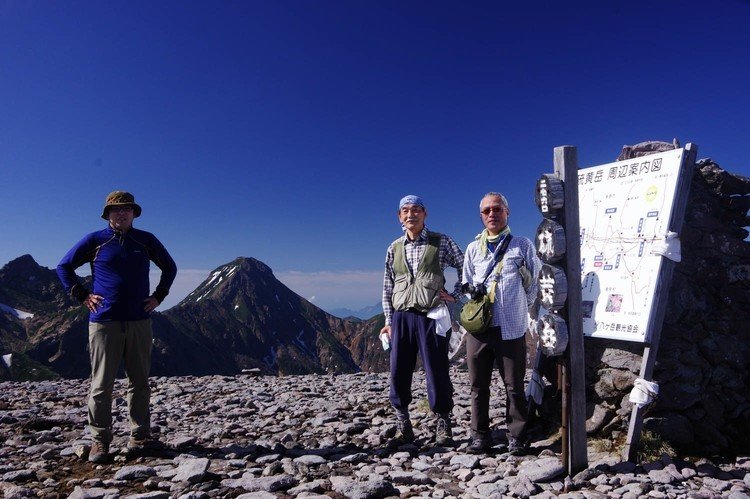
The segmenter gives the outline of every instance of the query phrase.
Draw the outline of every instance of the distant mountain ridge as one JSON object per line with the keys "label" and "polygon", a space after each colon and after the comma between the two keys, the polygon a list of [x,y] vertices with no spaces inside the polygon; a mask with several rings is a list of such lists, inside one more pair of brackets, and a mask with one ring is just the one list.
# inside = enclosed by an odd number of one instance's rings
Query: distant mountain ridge
{"label": "distant mountain ridge", "polygon": [[336,308],[327,311],[336,317],[345,318],[355,317],[361,319],[370,319],[379,314],[383,313],[382,303],[379,302],[374,305],[355,310],[344,308]]}
{"label": "distant mountain ridge", "polygon": [[[341,319],[323,311],[295,293],[275,278],[269,266],[253,258],[240,257],[215,269],[206,280],[177,305],[162,313],[152,313],[154,336],[152,375],[182,375],[235,374],[246,368],[256,368],[268,374],[338,373],[387,369],[388,361],[376,335],[384,320],[381,314],[366,321]],[[21,352],[64,377],[83,378],[90,374],[88,354],[88,312],[67,296],[54,271],[38,265],[30,255],[25,255],[0,268],[0,349],[0,353]]]}

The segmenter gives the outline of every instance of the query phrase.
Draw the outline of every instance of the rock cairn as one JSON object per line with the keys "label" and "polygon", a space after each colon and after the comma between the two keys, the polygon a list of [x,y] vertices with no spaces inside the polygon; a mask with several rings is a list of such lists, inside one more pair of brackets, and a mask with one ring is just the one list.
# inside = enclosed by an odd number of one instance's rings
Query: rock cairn
{"label": "rock cairn", "polygon": [[[168,447],[149,456],[126,459],[125,454],[116,454],[111,464],[93,465],[85,461],[87,440],[81,438],[85,421],[87,383],[76,380],[0,383],[0,493],[6,498],[38,497],[105,498],[169,498],[194,499],[216,497],[264,498],[312,498],[449,497],[472,498],[496,497],[581,498],[750,497],[750,458],[739,458],[730,462],[674,460],[666,456],[643,465],[618,462],[620,458],[590,449],[590,468],[573,477],[566,477],[559,459],[559,442],[554,438],[534,443],[527,456],[509,456],[500,444],[488,455],[472,455],[464,452],[468,443],[469,399],[468,373],[454,368],[456,448],[433,448],[429,443],[434,431],[425,399],[424,373],[416,374],[412,414],[418,438],[416,445],[388,448],[388,441],[395,431],[388,401],[388,374],[368,374],[271,377],[242,375],[232,376],[152,378],[152,430]],[[115,453],[127,441],[125,383],[120,379],[115,388]],[[505,396],[495,379],[491,415],[498,424]],[[503,426],[494,431],[497,441],[504,433]]]}
{"label": "rock cairn", "polygon": [[[653,379],[660,385],[659,396],[644,420],[644,428],[659,435],[680,451],[706,456],[746,453],[750,451],[750,243],[746,240],[750,223],[750,179],[730,174],[710,159],[697,161],[683,230],[681,235],[682,261],[675,268]],[[643,345],[588,339],[585,344],[587,372],[588,433],[623,440],[632,408],[627,396],[640,369]],[[649,142],[624,149],[622,159],[674,148],[671,144]]]}

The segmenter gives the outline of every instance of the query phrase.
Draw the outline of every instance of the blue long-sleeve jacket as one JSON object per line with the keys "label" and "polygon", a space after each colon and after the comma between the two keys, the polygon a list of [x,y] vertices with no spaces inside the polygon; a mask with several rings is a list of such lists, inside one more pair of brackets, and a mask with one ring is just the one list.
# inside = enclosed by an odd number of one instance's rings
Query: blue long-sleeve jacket
{"label": "blue long-sleeve jacket", "polygon": [[[104,298],[96,312],[90,315],[90,322],[126,321],[147,319],[151,314],[143,309],[150,290],[149,275],[150,260],[154,262],[161,270],[161,278],[153,295],[160,303],[166,297],[176,276],[176,264],[159,240],[151,233],[131,227],[124,235],[110,227],[88,234],[75,245],[63,258],[57,266],[57,273],[67,292],[81,302],[91,292]],[[86,263],[90,263],[94,289],[90,291],[84,288],[74,270]]]}

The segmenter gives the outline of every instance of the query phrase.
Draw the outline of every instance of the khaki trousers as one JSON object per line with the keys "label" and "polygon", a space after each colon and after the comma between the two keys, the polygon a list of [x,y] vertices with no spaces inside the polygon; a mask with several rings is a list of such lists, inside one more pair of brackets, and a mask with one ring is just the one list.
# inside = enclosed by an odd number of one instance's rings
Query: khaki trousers
{"label": "khaki trousers", "polygon": [[124,361],[124,368],[128,380],[127,399],[131,436],[140,440],[150,435],[150,389],[148,381],[151,362],[152,338],[151,319],[136,321],[116,321],[101,323],[89,323],[89,344],[91,367],[91,385],[88,403],[88,422],[93,438],[108,444],[112,441],[112,396],[114,384],[121,361]]}

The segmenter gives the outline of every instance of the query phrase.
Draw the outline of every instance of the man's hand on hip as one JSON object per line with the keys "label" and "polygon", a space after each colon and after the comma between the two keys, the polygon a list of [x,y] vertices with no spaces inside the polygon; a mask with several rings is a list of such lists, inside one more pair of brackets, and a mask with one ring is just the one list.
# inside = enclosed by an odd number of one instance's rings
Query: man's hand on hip
{"label": "man's hand on hip", "polygon": [[445,290],[443,288],[439,293],[440,299],[446,302],[453,303],[455,303],[456,299]]}
{"label": "man's hand on hip", "polygon": [[93,313],[95,313],[103,300],[103,296],[92,294],[88,294],[86,298],[81,302]]}
{"label": "man's hand on hip", "polygon": [[160,302],[155,298],[151,296],[144,300],[145,305],[143,309],[147,312],[152,312],[155,308],[159,306]]}

